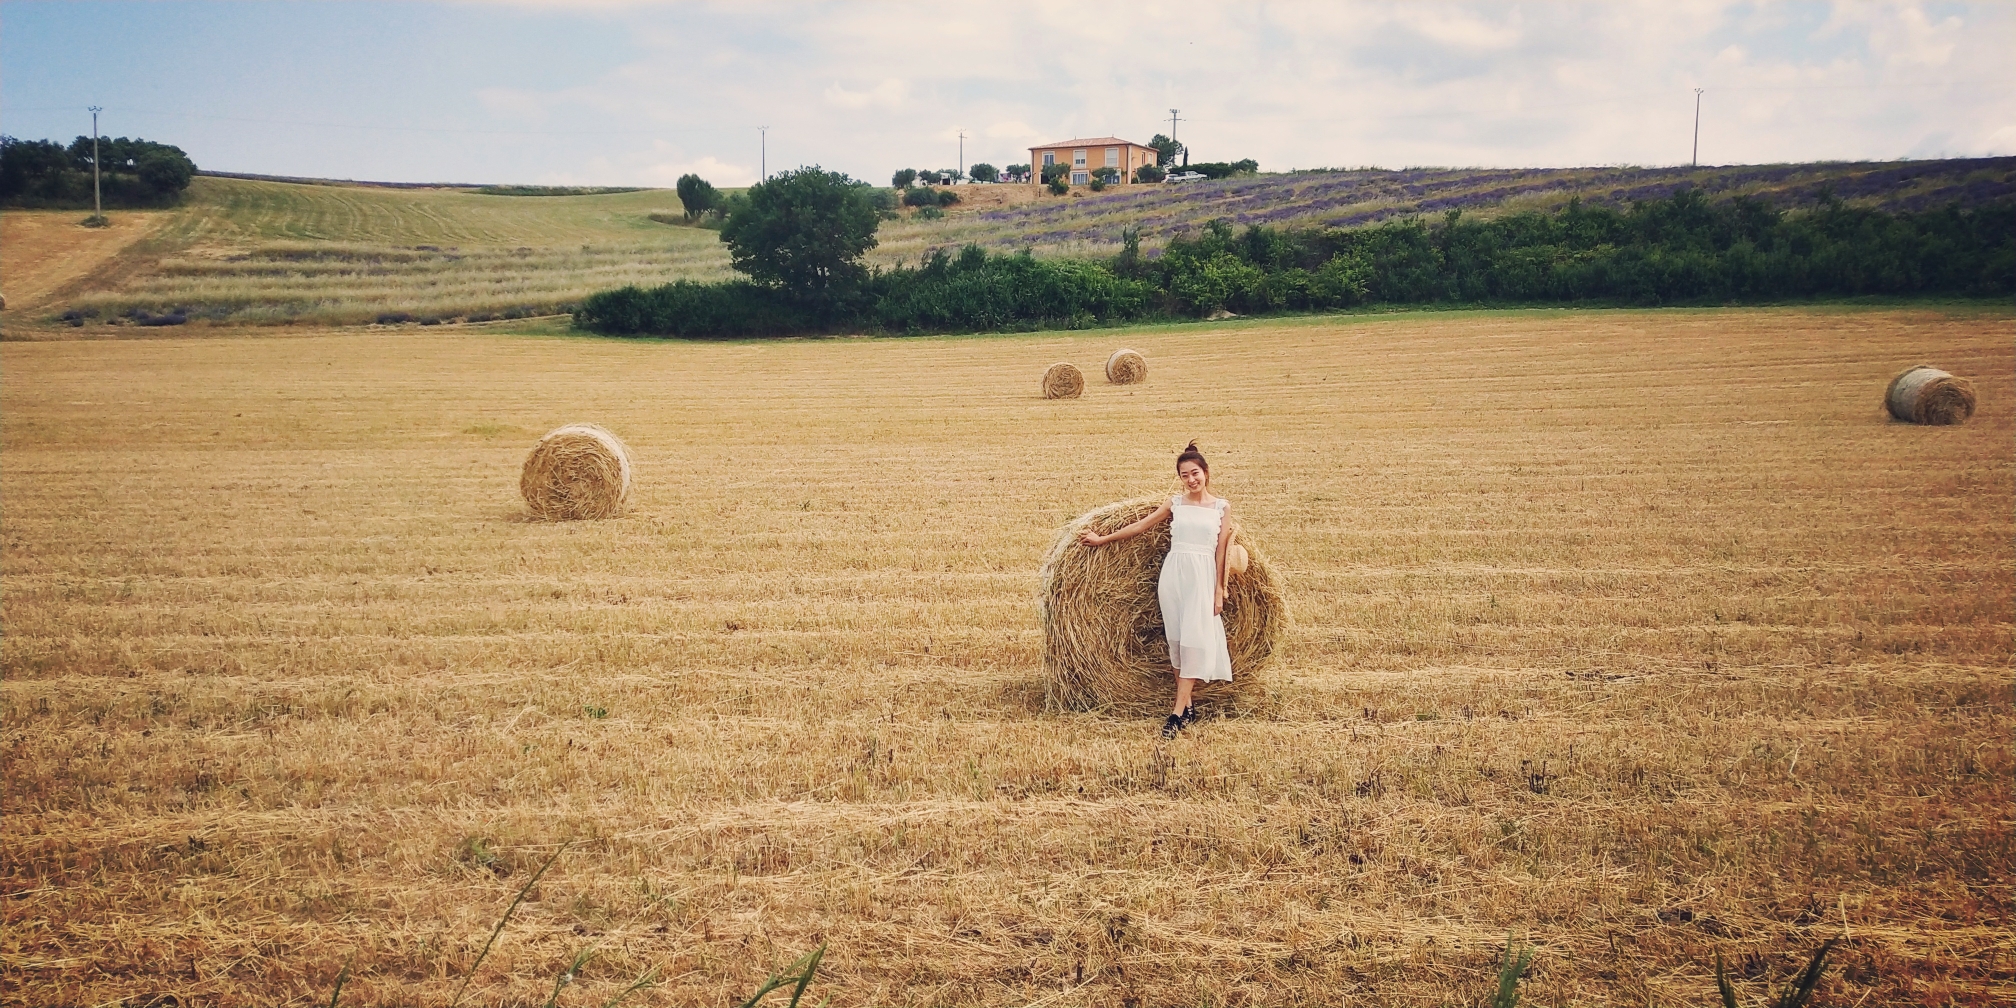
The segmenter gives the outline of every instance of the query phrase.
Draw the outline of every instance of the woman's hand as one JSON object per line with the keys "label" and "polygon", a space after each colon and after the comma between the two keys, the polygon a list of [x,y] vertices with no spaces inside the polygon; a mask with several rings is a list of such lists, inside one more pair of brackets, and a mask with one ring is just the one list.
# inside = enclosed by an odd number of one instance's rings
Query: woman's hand
{"label": "woman's hand", "polygon": [[1222,584],[1218,584],[1215,589],[1214,610],[1214,616],[1222,616],[1224,605],[1227,595],[1227,588]]}
{"label": "woman's hand", "polygon": [[1081,540],[1083,544],[1089,547],[1097,547],[1110,540],[1109,538],[1093,532],[1088,529],[1084,534]]}

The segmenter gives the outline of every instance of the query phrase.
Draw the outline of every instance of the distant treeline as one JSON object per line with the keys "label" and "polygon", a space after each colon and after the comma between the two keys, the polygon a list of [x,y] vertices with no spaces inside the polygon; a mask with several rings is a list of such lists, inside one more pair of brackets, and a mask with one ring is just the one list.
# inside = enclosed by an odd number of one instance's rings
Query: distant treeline
{"label": "distant treeline", "polygon": [[648,290],[628,287],[587,297],[576,314],[577,324],[606,334],[739,337],[849,330],[900,332],[984,331],[1086,326],[1155,317],[1200,316],[1221,309],[1242,313],[1343,308],[1372,304],[1635,305],[1723,304],[1851,295],[2007,296],[2016,288],[2016,203],[1891,215],[1825,199],[1817,209],[1788,214],[1754,198],[1712,203],[1696,190],[1618,210],[1573,203],[1555,213],[1525,212],[1482,221],[1454,211],[1432,222],[1416,218],[1360,229],[1234,228],[1217,220],[1197,235],[1173,240],[1159,257],[1144,255],[1132,233],[1117,258],[1095,262],[994,254],[972,245],[954,255],[938,250],[919,266],[880,270],[815,305],[781,288],[742,281],[708,284],[680,282]]}
{"label": "distant treeline", "polygon": [[607,195],[643,191],[642,187],[600,187],[521,185],[485,185],[472,190],[475,194],[505,196],[562,196]]}
{"label": "distant treeline", "polygon": [[[24,140],[0,136],[0,204],[14,207],[88,209],[93,206],[92,138],[79,135],[68,147],[48,140]],[[103,204],[107,208],[157,207],[173,204],[188,186],[197,168],[180,148],[147,140],[123,138],[99,138],[98,147]]]}

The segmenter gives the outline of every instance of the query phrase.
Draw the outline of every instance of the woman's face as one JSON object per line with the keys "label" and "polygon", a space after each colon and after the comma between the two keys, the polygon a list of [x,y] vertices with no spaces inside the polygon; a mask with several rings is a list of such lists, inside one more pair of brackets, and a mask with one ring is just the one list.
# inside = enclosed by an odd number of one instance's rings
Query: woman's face
{"label": "woman's face", "polygon": [[1178,474],[1179,480],[1187,492],[1194,494],[1204,489],[1208,482],[1208,474],[1202,465],[1193,460],[1186,460],[1178,467]]}

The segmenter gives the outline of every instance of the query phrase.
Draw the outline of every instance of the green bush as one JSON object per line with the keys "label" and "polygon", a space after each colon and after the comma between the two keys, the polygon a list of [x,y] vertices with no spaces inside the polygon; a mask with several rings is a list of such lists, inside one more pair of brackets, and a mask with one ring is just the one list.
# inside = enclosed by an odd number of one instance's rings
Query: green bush
{"label": "green bush", "polygon": [[1051,194],[1061,196],[1067,194],[1071,188],[1064,178],[1052,178],[1048,183],[1048,190]]}
{"label": "green bush", "polygon": [[[1527,212],[1481,221],[1452,212],[1433,223],[1414,218],[1356,230],[1251,226],[1236,232],[1226,221],[1212,221],[1199,234],[1171,239],[1157,260],[1142,255],[1138,231],[1123,232],[1123,249],[1110,263],[993,255],[969,245],[955,257],[938,250],[919,266],[869,273],[823,302],[808,301],[787,285],[679,283],[649,290],[630,288],[596,295],[580,306],[576,323],[604,333],[756,337],[845,327],[898,332],[1008,329],[1115,322],[1167,314],[1335,309],[1364,304],[1717,304],[1842,295],[1957,295],[2004,298],[2016,291],[2016,202],[1898,214],[1852,208],[1830,198],[1813,210],[1787,214],[1747,198],[1712,204],[1693,190],[1619,211],[1572,202],[1558,213]],[[939,215],[935,194],[918,216]]]}
{"label": "green bush", "polygon": [[573,315],[576,326],[612,335],[650,334],[692,338],[726,338],[785,335],[812,330],[817,320],[792,299],[775,290],[739,280],[722,283],[679,281],[649,289],[632,286],[594,294],[584,300]]}

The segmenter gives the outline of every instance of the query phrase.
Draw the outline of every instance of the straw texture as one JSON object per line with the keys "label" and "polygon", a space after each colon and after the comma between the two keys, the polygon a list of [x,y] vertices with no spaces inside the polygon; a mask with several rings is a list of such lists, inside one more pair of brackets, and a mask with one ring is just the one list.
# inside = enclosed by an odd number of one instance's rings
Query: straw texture
{"label": "straw texture", "polygon": [[[1168,658],[1156,583],[1170,539],[1167,523],[1129,540],[1087,548],[1080,539],[1088,528],[1105,535],[1153,512],[1166,498],[1142,498],[1105,505],[1066,524],[1053,542],[1039,574],[1047,700],[1052,706],[1136,715],[1165,713],[1174,696],[1174,674]],[[1278,578],[1248,537],[1235,526],[1234,540],[1249,555],[1246,571],[1229,578],[1224,620],[1235,679],[1229,683],[1198,683],[1194,695],[1200,708],[1241,707],[1265,695],[1257,675],[1281,645],[1290,618]]]}
{"label": "straw texture", "polygon": [[1076,366],[1060,361],[1050,366],[1043,375],[1041,387],[1044,399],[1076,398],[1081,395],[1084,387],[1083,375]]}
{"label": "straw texture", "polygon": [[1892,379],[1886,391],[1885,404],[1891,415],[1898,420],[1927,425],[1948,425],[1962,423],[1971,417],[1978,402],[1970,382],[1927,364],[1920,364],[1907,369]]}
{"label": "straw texture", "polygon": [[632,468],[626,445],[612,433],[594,424],[570,424],[545,434],[527,457],[521,475],[521,492],[532,515],[545,520],[600,519],[618,515],[627,501],[632,488]]}
{"label": "straw texture", "polygon": [[1105,364],[1105,372],[1108,382],[1114,384],[1131,384],[1145,381],[1147,374],[1147,366],[1144,357],[1136,351],[1124,348],[1114,352]]}

